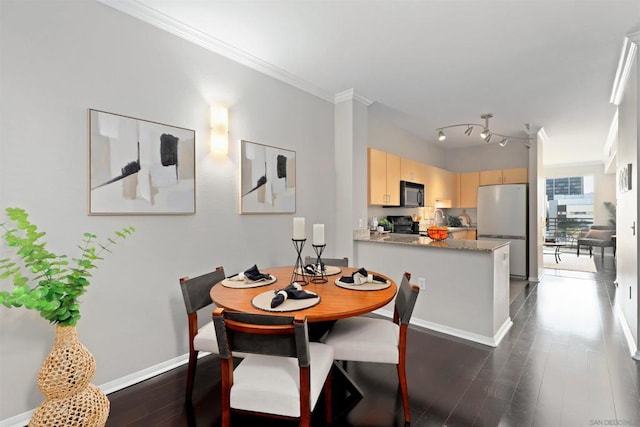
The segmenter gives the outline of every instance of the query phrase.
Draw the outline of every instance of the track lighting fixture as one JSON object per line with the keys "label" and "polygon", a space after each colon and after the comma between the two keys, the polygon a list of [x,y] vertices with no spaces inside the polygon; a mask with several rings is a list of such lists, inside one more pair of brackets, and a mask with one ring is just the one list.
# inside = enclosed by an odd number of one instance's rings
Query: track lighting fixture
{"label": "track lighting fixture", "polygon": [[[519,140],[525,147],[530,148],[530,137],[509,136],[497,133],[490,130],[489,123],[489,119],[494,116],[490,113],[485,113],[480,116],[484,120],[484,124],[480,124],[468,123],[445,126],[437,129],[438,140],[443,142],[446,138],[444,131],[445,129],[464,126],[466,129],[463,134],[470,136],[473,131],[473,127],[480,127],[483,129],[480,134],[480,136],[486,143],[490,143],[493,136],[500,138],[498,145],[502,147],[505,147],[510,139]],[[531,125],[527,124],[525,126],[528,132]]]}

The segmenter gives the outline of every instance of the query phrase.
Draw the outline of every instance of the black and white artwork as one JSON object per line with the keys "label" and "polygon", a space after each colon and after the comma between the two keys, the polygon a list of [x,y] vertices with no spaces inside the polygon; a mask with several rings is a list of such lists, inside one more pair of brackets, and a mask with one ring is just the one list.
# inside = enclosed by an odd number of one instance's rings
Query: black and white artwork
{"label": "black and white artwork", "polygon": [[241,183],[240,210],[241,214],[266,213],[294,213],[296,208],[296,178],[295,174],[296,166],[296,152],[288,150],[243,140],[241,144]]}
{"label": "black and white artwork", "polygon": [[195,214],[195,131],[177,127],[96,110],[89,109],[89,213],[95,215],[120,214]]}
{"label": "black and white artwork", "polygon": [[628,164],[624,166],[619,170],[618,177],[619,190],[622,192],[630,191],[632,188],[632,163],[628,163]]}

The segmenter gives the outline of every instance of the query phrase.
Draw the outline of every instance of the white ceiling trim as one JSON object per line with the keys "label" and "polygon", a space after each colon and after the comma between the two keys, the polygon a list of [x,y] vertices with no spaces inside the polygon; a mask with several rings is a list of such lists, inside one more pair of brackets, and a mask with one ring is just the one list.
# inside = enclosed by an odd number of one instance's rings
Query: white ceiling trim
{"label": "white ceiling trim", "polygon": [[637,32],[625,37],[616,74],[614,81],[610,102],[616,105],[619,105],[622,99],[635,57],[638,45],[640,45],[640,32]]}
{"label": "white ceiling trim", "polygon": [[603,152],[605,160],[605,174],[615,173],[616,161],[617,157],[618,141],[618,119],[619,113],[617,108],[611,123],[608,135],[605,144]]}
{"label": "white ceiling trim", "polygon": [[359,94],[352,88],[336,94],[334,98],[334,103],[337,104],[349,100],[354,100],[359,102],[363,104],[368,107],[375,101],[370,100],[367,98]]}
{"label": "white ceiling trim", "polygon": [[134,0],[97,0],[98,2],[138,19],[211,51],[292,86],[327,101],[334,103],[334,95],[294,75],[263,60],[176,20]]}

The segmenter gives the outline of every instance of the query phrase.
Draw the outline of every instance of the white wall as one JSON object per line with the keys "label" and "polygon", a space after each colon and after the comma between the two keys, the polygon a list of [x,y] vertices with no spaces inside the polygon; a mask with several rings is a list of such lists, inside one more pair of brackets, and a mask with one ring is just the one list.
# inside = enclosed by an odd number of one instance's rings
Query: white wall
{"label": "white wall", "polygon": [[[34,222],[48,233],[49,249],[75,255],[74,247],[85,230],[104,235],[124,225],[134,225],[138,231],[132,238],[118,245],[96,271],[87,293],[82,298],[82,318],[77,326],[80,338],[97,359],[96,385],[104,384],[187,353],[186,317],[178,283],[179,276],[196,276],[222,264],[229,274],[256,264],[261,267],[293,263],[294,251],[290,240],[292,215],[238,215],[239,143],[240,138],[293,150],[297,152],[297,216],[307,217],[307,223],[324,222],[329,236],[335,227],[334,210],[334,165],[334,105],[293,88],[95,2],[1,0],[0,5],[0,93],[0,183],[0,207],[19,206],[28,209]],[[196,215],[185,216],[87,216],[87,108],[93,108],[196,130]],[[31,310],[0,308],[0,421],[37,407],[43,398],[36,386],[38,368],[53,344],[54,328]],[[230,151],[227,159],[215,159],[208,154],[209,104],[220,100],[230,106]],[[0,246],[0,259],[8,255],[7,246]],[[10,282],[0,281],[0,289],[10,289]],[[335,255],[328,241],[327,256]]]}
{"label": "white wall", "polygon": [[[640,110],[639,103],[640,79],[639,60],[637,54],[631,68],[631,72],[624,91],[624,95],[619,107],[617,170],[630,163],[632,167],[632,191],[618,192],[617,227],[617,275],[618,291],[616,295],[617,307],[622,311],[621,322],[626,325],[636,348],[636,358],[640,360],[640,351],[638,351],[638,306],[640,302],[640,297],[638,293],[638,256],[640,242],[638,238],[638,186],[640,182],[637,171],[640,164],[638,146],[640,135]],[[634,233],[632,226],[637,227]]]}
{"label": "white wall", "polygon": [[577,176],[585,176],[592,175],[594,178],[594,224],[599,225],[608,225],[610,216],[604,205],[605,201],[616,204],[616,174],[604,174],[604,163],[593,164],[578,166],[578,165],[562,167],[544,167],[543,173],[544,173],[543,179],[572,177]]}

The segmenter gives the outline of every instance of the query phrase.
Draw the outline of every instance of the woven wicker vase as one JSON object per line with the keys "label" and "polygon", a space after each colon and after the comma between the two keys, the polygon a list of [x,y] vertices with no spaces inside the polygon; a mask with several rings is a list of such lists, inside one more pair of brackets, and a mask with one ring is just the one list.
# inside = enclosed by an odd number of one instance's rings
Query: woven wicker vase
{"label": "woven wicker vase", "polygon": [[63,426],[67,427],[104,426],[108,417],[110,405],[106,395],[90,382],[95,372],[95,359],[87,349],[79,342],[75,326],[57,326],[55,340],[52,350],[41,367],[38,378],[38,387],[45,396],[45,400],[35,411],[28,426]]}

